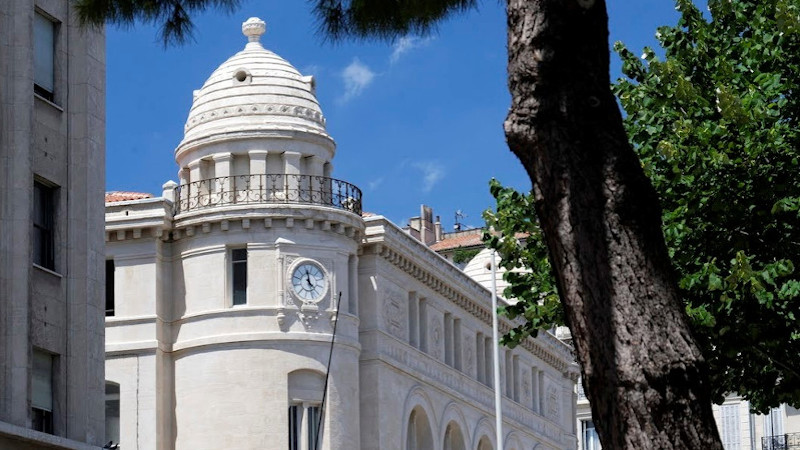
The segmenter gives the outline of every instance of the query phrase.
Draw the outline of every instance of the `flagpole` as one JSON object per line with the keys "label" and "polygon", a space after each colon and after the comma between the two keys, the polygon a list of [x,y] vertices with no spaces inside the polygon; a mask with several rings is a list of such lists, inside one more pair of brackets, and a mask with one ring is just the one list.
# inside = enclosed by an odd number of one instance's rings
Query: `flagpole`
{"label": "flagpole", "polygon": [[491,283],[492,305],[493,335],[493,363],[494,379],[495,401],[496,431],[496,441],[498,449],[503,449],[502,428],[501,394],[500,387],[499,341],[499,331],[497,310],[498,308],[496,278],[497,273],[496,264],[496,251],[492,249],[491,260]]}

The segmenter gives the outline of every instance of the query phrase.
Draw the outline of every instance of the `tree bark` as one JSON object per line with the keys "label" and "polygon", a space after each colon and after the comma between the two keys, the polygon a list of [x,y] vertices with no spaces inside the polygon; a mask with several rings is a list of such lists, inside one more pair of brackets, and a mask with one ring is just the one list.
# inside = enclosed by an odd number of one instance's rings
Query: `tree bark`
{"label": "tree bark", "polygon": [[607,14],[604,0],[508,0],[508,68],[512,105],[504,127],[509,147],[520,159],[534,183],[536,207],[566,311],[593,416],[604,449],[722,449],[712,414],[704,359],[690,332],[661,230],[661,213],[657,197],[628,141],[617,104],[610,90]]}

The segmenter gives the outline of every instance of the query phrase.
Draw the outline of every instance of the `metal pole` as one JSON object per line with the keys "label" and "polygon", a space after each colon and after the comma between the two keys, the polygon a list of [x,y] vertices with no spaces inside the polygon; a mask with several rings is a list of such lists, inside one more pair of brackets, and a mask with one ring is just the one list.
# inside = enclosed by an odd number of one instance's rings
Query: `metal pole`
{"label": "metal pole", "polygon": [[500,380],[499,347],[499,330],[497,310],[498,306],[497,304],[496,267],[496,252],[494,249],[491,255],[491,272],[492,276],[491,281],[493,331],[493,345],[494,349],[493,356],[494,385],[495,391],[496,438],[497,450],[503,450],[501,401]]}

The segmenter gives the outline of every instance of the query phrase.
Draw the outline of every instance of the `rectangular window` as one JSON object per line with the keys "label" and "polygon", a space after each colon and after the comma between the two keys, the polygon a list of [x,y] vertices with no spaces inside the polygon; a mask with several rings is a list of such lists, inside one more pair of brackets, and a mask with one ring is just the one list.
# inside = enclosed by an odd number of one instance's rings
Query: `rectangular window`
{"label": "rectangular window", "polygon": [[505,391],[505,396],[509,398],[513,398],[513,382],[512,359],[511,350],[505,350],[505,359],[504,363],[505,377],[504,383]]}
{"label": "rectangular window", "polygon": [[316,444],[322,440],[319,430],[321,425],[321,408],[317,405],[309,405],[304,403],[290,405],[288,410],[289,428],[288,432],[289,450],[317,450],[323,447]]}
{"label": "rectangular window", "polygon": [[597,433],[594,425],[592,421],[583,421],[583,450],[601,450],[602,448],[600,444],[599,437]]}
{"label": "rectangular window", "polygon": [[318,439],[321,440],[318,435],[320,425],[321,411],[319,406],[307,406],[308,428],[308,443],[307,450],[316,450],[322,446],[318,446]]}
{"label": "rectangular window", "polygon": [[476,333],[476,376],[478,381],[482,383],[486,383],[485,365],[484,342],[484,338],[482,333]]}
{"label": "rectangular window", "polygon": [[243,305],[247,303],[247,249],[232,249],[231,253],[232,269],[232,300],[233,305]]}
{"label": "rectangular window", "polygon": [[33,244],[33,262],[40,266],[51,270],[55,270],[55,243],[54,235],[55,203],[55,192],[56,188],[51,187],[39,181],[34,181],[33,204],[33,234],[32,238]]}
{"label": "rectangular window", "polygon": [[418,337],[419,335],[418,312],[418,306],[417,297],[415,292],[409,292],[408,297],[408,312],[409,344],[417,349],[419,345]]}
{"label": "rectangular window", "polygon": [[419,305],[418,309],[419,317],[418,323],[419,327],[419,349],[424,352],[428,352],[427,339],[427,304],[425,299],[421,298],[419,301]]}
{"label": "rectangular window", "polygon": [[453,367],[453,350],[452,329],[453,316],[450,313],[444,313],[444,347],[445,364]]}
{"label": "rectangular window", "polygon": [[106,261],[105,269],[106,281],[106,292],[105,313],[106,317],[115,315],[115,277],[114,279],[115,271],[114,259],[110,259]]}
{"label": "rectangular window", "polygon": [[46,352],[35,349],[32,353],[32,366],[31,399],[31,425],[32,429],[53,435],[53,356]]}
{"label": "rectangular window", "polygon": [[104,442],[108,442],[119,443],[120,433],[120,385],[107,381],[105,385],[105,437]]}
{"label": "rectangular window", "polygon": [[726,450],[740,449],[740,445],[741,435],[739,426],[740,422],[739,413],[739,404],[730,404],[720,406],[721,420],[720,435],[723,446]]}
{"label": "rectangular window", "polygon": [[462,370],[462,365],[461,334],[461,330],[460,319],[454,319],[453,324],[453,333],[454,341],[453,352],[453,360],[454,364],[453,367],[458,370]]}
{"label": "rectangular window", "polygon": [[519,355],[512,355],[512,365],[513,391],[513,395],[512,397],[514,401],[519,402],[520,400],[520,384],[519,375],[520,377],[519,368]]}
{"label": "rectangular window", "polygon": [[302,410],[300,405],[290,405],[288,410],[289,428],[289,450],[300,450],[299,444],[300,434],[300,423],[302,419]]}
{"label": "rectangular window", "polygon": [[539,382],[538,369],[535,367],[531,367],[531,392],[532,400],[531,409],[535,412],[540,413],[539,402]]}
{"label": "rectangular window", "polygon": [[494,359],[492,339],[488,337],[485,337],[484,342],[485,367],[486,375],[486,385],[490,387],[494,387],[495,380],[494,379],[493,363]]}
{"label": "rectangular window", "polygon": [[55,67],[55,44],[57,24],[52,20],[41,13],[37,11],[34,15],[33,37],[34,47],[34,92],[50,101],[54,101]]}

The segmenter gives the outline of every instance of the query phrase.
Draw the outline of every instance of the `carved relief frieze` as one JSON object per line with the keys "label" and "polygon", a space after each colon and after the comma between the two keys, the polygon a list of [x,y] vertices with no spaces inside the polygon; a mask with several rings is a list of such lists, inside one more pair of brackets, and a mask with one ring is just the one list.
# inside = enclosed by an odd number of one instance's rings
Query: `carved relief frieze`
{"label": "carved relief frieze", "polygon": [[395,293],[387,294],[387,297],[383,304],[383,309],[382,313],[386,330],[392,335],[402,340],[407,340],[407,330],[405,325],[407,324],[406,308]]}
{"label": "carved relief frieze", "polygon": [[443,345],[442,342],[443,336],[442,325],[439,319],[434,320],[430,330],[432,343],[431,348],[431,354],[434,358],[438,360],[442,360],[442,349]]}
{"label": "carved relief frieze", "polygon": [[462,341],[464,356],[464,369],[467,374],[475,374],[475,369],[474,365],[475,363],[475,358],[474,339],[463,339],[462,335]]}
{"label": "carved relief frieze", "polygon": [[300,106],[268,103],[266,104],[259,104],[239,105],[232,107],[221,107],[207,111],[198,116],[194,116],[189,119],[185,125],[185,132],[203,123],[222,118],[259,115],[271,115],[299,117],[319,124],[324,126],[326,121],[321,112]]}
{"label": "carved relief frieze", "polygon": [[546,406],[547,404],[546,413],[547,417],[555,421],[558,421],[560,417],[560,407],[558,387],[552,383],[548,383],[546,394]]}

